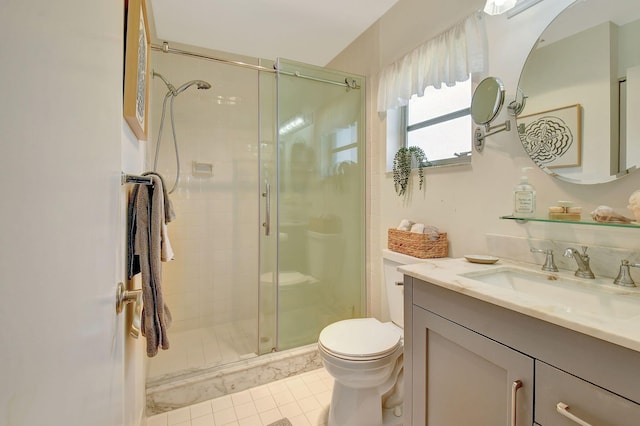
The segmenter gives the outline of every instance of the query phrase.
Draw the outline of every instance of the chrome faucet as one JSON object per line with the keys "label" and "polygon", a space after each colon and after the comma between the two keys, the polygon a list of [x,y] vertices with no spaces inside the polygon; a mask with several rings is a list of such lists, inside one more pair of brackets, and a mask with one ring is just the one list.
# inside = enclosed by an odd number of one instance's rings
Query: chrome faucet
{"label": "chrome faucet", "polygon": [[555,264],[553,254],[553,250],[549,249],[540,249],[532,248],[529,250],[533,253],[542,253],[546,254],[545,264],[541,268],[542,270],[552,272],[558,272],[558,268]]}
{"label": "chrome faucet", "polygon": [[614,280],[614,284],[627,287],[637,287],[633,280],[630,273],[630,267],[640,267],[640,264],[636,263],[631,263],[626,259],[621,261],[621,264],[618,276]]}
{"label": "chrome faucet", "polygon": [[574,248],[566,248],[564,255],[566,257],[573,257],[577,264],[578,268],[575,272],[575,275],[582,278],[594,279],[596,277],[593,273],[590,268],[590,260],[588,255],[586,246],[582,246],[582,254],[578,252],[578,250]]}

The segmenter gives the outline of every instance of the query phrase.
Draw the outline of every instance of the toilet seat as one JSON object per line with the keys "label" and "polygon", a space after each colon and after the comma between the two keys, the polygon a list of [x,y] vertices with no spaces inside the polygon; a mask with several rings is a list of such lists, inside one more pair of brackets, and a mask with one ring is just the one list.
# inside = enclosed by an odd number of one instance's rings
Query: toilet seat
{"label": "toilet seat", "polygon": [[[314,284],[318,282],[318,280],[308,275],[305,275],[299,272],[295,271],[283,271],[278,274],[278,284],[280,288],[286,288],[290,286],[295,286],[301,284]],[[260,280],[261,284],[273,284],[274,274],[270,272],[266,272],[261,275]]]}
{"label": "toilet seat", "polygon": [[319,337],[319,345],[329,354],[338,358],[353,361],[369,361],[383,358],[395,352],[402,343],[402,331],[392,323],[382,323],[374,318],[362,318],[345,320],[334,323],[324,328]]}

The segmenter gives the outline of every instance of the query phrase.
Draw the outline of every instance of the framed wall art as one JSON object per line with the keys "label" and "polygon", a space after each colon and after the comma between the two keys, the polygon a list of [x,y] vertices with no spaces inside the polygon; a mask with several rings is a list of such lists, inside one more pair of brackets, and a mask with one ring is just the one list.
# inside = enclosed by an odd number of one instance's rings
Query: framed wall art
{"label": "framed wall art", "polygon": [[145,0],[125,0],[126,20],[124,75],[123,114],[128,124],[138,139],[147,140],[148,122],[149,80],[149,72],[150,42]]}
{"label": "framed wall art", "polygon": [[551,168],[581,167],[582,138],[582,109],[580,103],[528,115],[517,117],[518,133],[525,150],[537,165]]}

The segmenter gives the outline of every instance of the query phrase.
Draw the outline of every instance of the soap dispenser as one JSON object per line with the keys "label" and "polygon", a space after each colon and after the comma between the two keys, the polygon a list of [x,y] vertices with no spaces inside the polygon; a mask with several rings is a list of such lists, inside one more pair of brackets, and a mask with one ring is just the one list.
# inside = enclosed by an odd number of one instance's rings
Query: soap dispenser
{"label": "soap dispenser", "polygon": [[532,169],[532,167],[522,167],[522,173],[519,184],[514,187],[514,201],[513,216],[520,218],[527,217],[534,217],[536,210],[536,192],[534,187],[529,182],[526,174],[528,170]]}

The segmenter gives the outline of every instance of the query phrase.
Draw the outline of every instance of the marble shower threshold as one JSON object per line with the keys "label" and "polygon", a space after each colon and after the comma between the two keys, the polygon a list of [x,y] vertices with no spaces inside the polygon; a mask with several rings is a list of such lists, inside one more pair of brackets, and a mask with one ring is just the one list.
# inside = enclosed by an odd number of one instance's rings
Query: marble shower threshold
{"label": "marble shower threshold", "polygon": [[175,377],[164,376],[147,383],[146,396],[146,412],[148,416],[188,406],[200,402],[245,390],[322,367],[322,363],[315,343],[303,347],[277,352],[235,362],[225,365],[199,370],[192,370]]}

